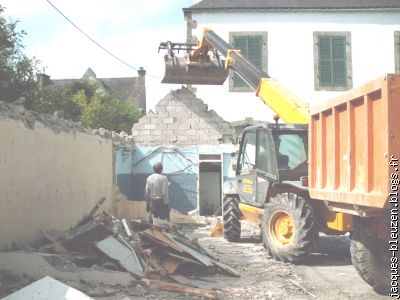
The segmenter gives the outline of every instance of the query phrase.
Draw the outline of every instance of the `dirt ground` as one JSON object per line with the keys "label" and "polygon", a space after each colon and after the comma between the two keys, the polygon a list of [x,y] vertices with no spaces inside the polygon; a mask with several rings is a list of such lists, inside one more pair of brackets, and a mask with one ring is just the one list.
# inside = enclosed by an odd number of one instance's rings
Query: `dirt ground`
{"label": "dirt ground", "polygon": [[[321,236],[313,254],[309,255],[304,261],[302,265],[295,265],[278,262],[269,257],[262,245],[259,230],[249,223],[242,223],[242,237],[240,243],[231,243],[220,237],[210,237],[211,226],[187,226],[181,229],[190,237],[198,239],[199,243],[223,262],[233,267],[241,273],[241,277],[237,278],[221,275],[188,276],[192,283],[203,288],[216,288],[221,300],[234,299],[294,299],[298,300],[305,299],[381,299],[390,298],[378,295],[357,274],[350,261],[349,240],[348,236]],[[130,295],[114,295],[110,297],[96,298],[104,300],[167,299],[200,299],[200,298],[153,290],[149,290],[147,295],[138,296]]]}

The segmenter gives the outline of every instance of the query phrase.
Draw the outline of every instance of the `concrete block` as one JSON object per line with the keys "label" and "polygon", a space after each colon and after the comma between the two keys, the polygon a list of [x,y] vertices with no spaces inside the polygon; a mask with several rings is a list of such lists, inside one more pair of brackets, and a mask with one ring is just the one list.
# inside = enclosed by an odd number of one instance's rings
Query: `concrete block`
{"label": "concrete block", "polygon": [[182,135],[186,135],[187,129],[176,129],[174,130],[173,131],[173,135],[182,136]]}
{"label": "concrete block", "polygon": [[161,118],[157,117],[151,117],[151,123],[154,124],[160,124],[161,122]]}
{"label": "concrete block", "polygon": [[168,137],[168,141],[171,142],[176,142],[178,139],[176,135],[169,135]]}
{"label": "concrete block", "polygon": [[220,132],[212,127],[208,129],[207,130],[207,134],[210,135],[215,135],[220,134]]}
{"label": "concrete block", "polygon": [[146,114],[146,116],[144,116],[139,119],[139,124],[151,123],[150,122],[150,116],[149,118]]}
{"label": "concrete block", "polygon": [[147,130],[156,129],[157,128],[157,124],[144,124],[144,129],[149,129]]}
{"label": "concrete block", "polygon": [[156,112],[159,114],[163,112],[167,112],[167,110],[166,106],[161,105],[157,105],[156,108]]}
{"label": "concrete block", "polygon": [[140,134],[141,130],[135,129],[132,130],[132,135],[134,136],[138,136]]}
{"label": "concrete block", "polygon": [[161,130],[159,129],[155,129],[151,130],[151,135],[153,136],[157,136],[161,135]]}
{"label": "concrete block", "polygon": [[186,131],[186,135],[191,136],[195,136],[197,134],[197,130],[193,129],[188,130]]}
{"label": "concrete block", "polygon": [[165,129],[161,130],[161,135],[164,136],[169,136],[174,135],[174,130],[172,129]]}
{"label": "concrete block", "polygon": [[163,118],[162,121],[162,123],[168,124],[172,124],[176,122],[177,118],[175,117],[166,117],[168,118]]}
{"label": "concrete block", "polygon": [[144,129],[144,125],[146,124],[136,123],[135,123],[132,128],[135,129],[139,129],[137,130]]}
{"label": "concrete block", "polygon": [[179,125],[179,129],[184,129],[189,130],[190,128],[190,123],[180,123]]}
{"label": "concrete block", "polygon": [[166,106],[167,113],[168,112],[176,112],[176,106],[174,105],[168,105],[170,106]]}
{"label": "concrete block", "polygon": [[179,127],[179,123],[175,123],[171,124],[160,124],[163,125],[167,125],[167,129],[178,129]]}

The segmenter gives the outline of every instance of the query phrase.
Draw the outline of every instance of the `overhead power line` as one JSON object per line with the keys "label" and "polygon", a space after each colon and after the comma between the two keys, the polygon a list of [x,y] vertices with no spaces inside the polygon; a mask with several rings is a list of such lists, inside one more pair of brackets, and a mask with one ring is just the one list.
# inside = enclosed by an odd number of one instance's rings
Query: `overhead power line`
{"label": "overhead power line", "polygon": [[[139,69],[134,67],[128,63],[121,59],[105,48],[85,32],[77,25],[70,19],[59,9],[50,1],[46,0],[58,13],[62,16],[72,25],[81,33],[92,42],[97,46],[100,48],[115,59],[126,66],[134,70],[139,71]],[[159,79],[160,77],[149,74],[147,74],[148,76]]]}

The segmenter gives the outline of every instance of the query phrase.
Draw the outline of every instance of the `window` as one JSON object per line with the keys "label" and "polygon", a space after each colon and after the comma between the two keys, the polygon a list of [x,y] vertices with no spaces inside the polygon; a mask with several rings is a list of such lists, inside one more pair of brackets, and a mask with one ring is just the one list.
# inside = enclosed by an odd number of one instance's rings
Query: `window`
{"label": "window", "polygon": [[400,74],[400,31],[398,31],[394,33],[394,40],[395,58],[395,72],[398,74]]}
{"label": "window", "polygon": [[315,90],[338,91],[351,89],[352,85],[351,52],[350,32],[314,32],[314,54],[315,60],[314,64],[315,84]]}
{"label": "window", "polygon": [[[239,49],[244,57],[245,57],[258,68],[267,73],[267,33],[263,32],[234,32],[230,34],[230,43],[234,49]],[[252,91],[252,88],[247,85],[235,72],[230,77],[230,91],[237,92],[245,92]]]}
{"label": "window", "polygon": [[276,167],[275,156],[271,154],[273,146],[273,142],[271,136],[272,135],[267,132],[259,129],[258,134],[257,153],[256,164],[258,169],[272,175],[276,178],[275,176],[277,172]]}
{"label": "window", "polygon": [[250,169],[254,169],[256,162],[256,133],[254,132],[247,132],[245,135],[242,146],[240,159],[239,166],[239,170]]}
{"label": "window", "polygon": [[278,136],[277,135],[276,144],[278,152],[277,154],[278,168],[281,169],[287,169],[292,170],[307,162],[307,155],[305,142],[302,136],[295,134],[282,134]]}

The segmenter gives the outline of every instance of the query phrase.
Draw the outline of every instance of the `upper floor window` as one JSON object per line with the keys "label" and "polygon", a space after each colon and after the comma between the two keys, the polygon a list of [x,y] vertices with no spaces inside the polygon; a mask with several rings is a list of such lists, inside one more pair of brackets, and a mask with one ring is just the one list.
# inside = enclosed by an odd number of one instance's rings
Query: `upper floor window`
{"label": "upper floor window", "polygon": [[400,31],[396,31],[394,34],[394,40],[395,58],[395,72],[398,74],[400,74]]}
{"label": "upper floor window", "polygon": [[[230,43],[234,49],[240,50],[242,55],[245,57],[258,68],[263,71],[267,73],[267,32],[230,32]],[[235,73],[230,76],[229,89],[230,91],[239,92],[243,91],[245,92],[252,91],[252,88]]]}
{"label": "upper floor window", "polygon": [[315,90],[338,91],[351,89],[352,85],[351,51],[350,32],[314,32],[314,63],[315,85]]}

